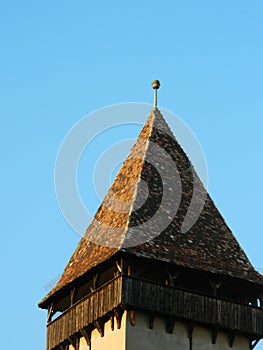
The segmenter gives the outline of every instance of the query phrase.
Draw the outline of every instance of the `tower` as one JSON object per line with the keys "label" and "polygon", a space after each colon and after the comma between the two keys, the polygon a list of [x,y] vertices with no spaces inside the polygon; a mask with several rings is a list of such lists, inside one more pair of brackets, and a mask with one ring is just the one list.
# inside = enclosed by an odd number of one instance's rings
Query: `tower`
{"label": "tower", "polygon": [[[47,350],[102,350],[169,349],[192,350],[203,349],[223,350],[231,348],[242,350],[253,349],[263,336],[263,278],[253,267],[199,179],[189,159],[173,135],[157,106],[157,90],[160,85],[158,81],[153,81],[155,93],[154,106],[143,127],[138,138],[122,166],[94,218],[68,263],[61,278],[51,292],[39,303],[40,307],[48,310],[47,338]],[[197,219],[192,225],[188,225],[204,197],[205,193],[205,199]],[[62,313],[54,319],[57,312]]]}

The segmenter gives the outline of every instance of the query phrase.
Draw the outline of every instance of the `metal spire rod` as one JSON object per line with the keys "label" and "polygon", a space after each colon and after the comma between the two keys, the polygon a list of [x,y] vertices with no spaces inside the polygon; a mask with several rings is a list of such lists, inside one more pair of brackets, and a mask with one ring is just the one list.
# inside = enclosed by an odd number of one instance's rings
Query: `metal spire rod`
{"label": "metal spire rod", "polygon": [[160,85],[161,85],[159,80],[154,80],[152,83],[152,87],[154,90],[154,108],[158,107],[157,106],[157,90],[159,89]]}

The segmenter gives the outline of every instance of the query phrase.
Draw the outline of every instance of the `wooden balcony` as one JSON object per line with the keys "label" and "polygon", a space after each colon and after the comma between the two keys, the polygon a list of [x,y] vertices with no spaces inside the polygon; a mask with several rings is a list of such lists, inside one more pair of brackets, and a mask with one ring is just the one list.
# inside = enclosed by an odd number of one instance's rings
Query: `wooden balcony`
{"label": "wooden balcony", "polygon": [[138,309],[147,311],[168,317],[174,317],[177,319],[205,325],[214,329],[229,331],[244,335],[251,339],[258,339],[263,337],[263,310],[259,308],[229,301],[160,284],[144,280],[129,276],[122,275],[113,279],[103,286],[75,304],[56,319],[47,325],[47,350],[53,349],[57,346],[66,342],[73,337],[77,337],[81,335],[81,330],[85,329],[97,320],[105,320],[114,314],[114,310],[118,308]]}

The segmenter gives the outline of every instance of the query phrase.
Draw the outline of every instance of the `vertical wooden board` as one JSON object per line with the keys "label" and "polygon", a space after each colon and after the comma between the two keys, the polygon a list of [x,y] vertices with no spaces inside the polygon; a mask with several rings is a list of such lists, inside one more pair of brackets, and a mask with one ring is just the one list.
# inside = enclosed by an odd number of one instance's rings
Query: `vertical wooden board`
{"label": "vertical wooden board", "polygon": [[87,302],[85,310],[85,323],[89,324],[92,320],[92,300],[91,295],[87,300]]}

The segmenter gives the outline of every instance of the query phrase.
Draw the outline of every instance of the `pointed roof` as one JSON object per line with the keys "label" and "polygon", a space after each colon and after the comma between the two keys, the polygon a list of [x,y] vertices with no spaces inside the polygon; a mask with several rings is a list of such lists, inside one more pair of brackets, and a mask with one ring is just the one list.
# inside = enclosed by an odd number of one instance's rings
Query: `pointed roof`
{"label": "pointed roof", "polygon": [[173,135],[158,108],[153,108],[137,140],[123,164],[105,198],[67,265],[61,278],[51,292],[38,305],[45,307],[48,301],[63,288],[99,264],[107,260],[119,251],[137,256],[166,262],[189,268],[240,278],[252,282],[263,285],[263,277],[255,270],[200,181],[189,159]]}

